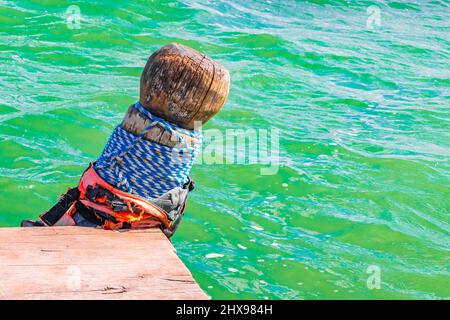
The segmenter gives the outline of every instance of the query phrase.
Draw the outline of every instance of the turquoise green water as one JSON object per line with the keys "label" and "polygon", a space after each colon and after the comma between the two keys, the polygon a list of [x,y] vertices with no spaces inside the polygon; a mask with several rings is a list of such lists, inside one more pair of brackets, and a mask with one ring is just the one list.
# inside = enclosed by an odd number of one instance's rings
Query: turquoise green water
{"label": "turquoise green water", "polygon": [[[203,289],[214,298],[298,299],[383,298],[429,299],[450,297],[449,105],[450,101],[450,9],[447,1],[232,1],[75,1],[35,1],[0,1],[0,226],[16,226],[22,218],[32,218],[50,207],[66,188],[75,184],[88,163],[98,157],[109,135],[128,107],[138,96],[139,76],[148,56],[160,46],[173,41],[191,46],[222,62],[231,71],[232,83],[229,99],[223,111],[204,128],[279,128],[281,167],[276,175],[259,175],[263,164],[197,165],[192,172],[198,186],[190,199],[186,216],[172,243]],[[65,12],[72,3],[79,5],[81,18],[79,29],[68,29]],[[369,265],[380,270],[380,289],[367,287]],[[380,22],[366,9],[371,5],[379,6]]]}

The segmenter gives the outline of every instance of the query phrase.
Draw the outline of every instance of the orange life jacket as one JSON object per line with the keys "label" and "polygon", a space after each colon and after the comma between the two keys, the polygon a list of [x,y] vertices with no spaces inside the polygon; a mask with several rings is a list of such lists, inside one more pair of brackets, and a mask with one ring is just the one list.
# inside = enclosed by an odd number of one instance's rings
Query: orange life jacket
{"label": "orange life jacket", "polygon": [[[55,225],[75,225],[74,221],[71,218],[77,211],[76,207],[79,202],[100,221],[100,225],[105,229],[112,230],[127,228],[135,229],[142,228],[161,227],[166,234],[171,237],[179,222],[179,218],[172,222],[167,213],[156,205],[149,202],[137,196],[115,188],[101,178],[94,169],[93,164],[90,164],[89,168],[85,171],[78,184],[78,188],[69,189],[67,193],[62,195],[57,204],[50,210],[40,215],[40,219],[48,226]],[[185,203],[183,203],[179,209],[179,213],[182,215],[184,211]]]}
{"label": "orange life jacket", "polygon": [[[96,172],[92,164],[85,172],[79,182],[78,189],[80,193],[79,200],[83,205],[94,210],[94,212],[99,211],[112,218],[111,220],[106,219],[103,228],[113,230],[122,228],[126,222],[132,228],[155,227],[162,224],[170,230],[172,226],[165,212],[157,206],[137,196],[115,188],[101,178]],[[119,210],[115,209],[108,200],[106,195],[94,198],[87,196],[89,190],[98,187],[108,190],[115,197],[121,200],[126,207]],[[110,221],[114,219],[117,222]]]}

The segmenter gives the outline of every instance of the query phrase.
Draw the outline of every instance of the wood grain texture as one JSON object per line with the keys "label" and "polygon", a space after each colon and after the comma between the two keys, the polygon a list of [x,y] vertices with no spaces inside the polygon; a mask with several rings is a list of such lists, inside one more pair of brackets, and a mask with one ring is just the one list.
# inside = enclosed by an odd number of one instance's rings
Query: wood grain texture
{"label": "wood grain texture", "polygon": [[[144,136],[144,140],[153,141],[159,144],[167,146],[172,147],[180,146],[178,138],[179,136],[190,146],[194,146],[197,141],[198,140],[187,135],[183,134],[179,132],[173,134],[165,130],[162,126],[156,125],[149,130]],[[141,134],[145,130],[146,130],[151,123],[151,120],[146,116],[140,112],[131,105],[128,109],[125,115],[121,124],[121,127],[125,130],[137,136]]]}
{"label": "wood grain texture", "polygon": [[189,271],[177,256],[172,245],[159,229],[152,229],[120,232],[80,227],[38,227],[34,228],[0,228],[0,299],[209,299],[192,277]]}
{"label": "wood grain texture", "polygon": [[[230,84],[230,77],[228,71],[217,62],[193,49],[179,44],[170,44],[161,48],[151,55],[141,75],[140,88],[140,102],[144,107],[157,116],[161,117],[183,128],[194,129],[195,120],[203,124],[220,111],[227,98]],[[160,126],[156,125],[145,134],[144,139],[163,145],[173,147],[178,145],[180,136],[187,145],[194,146],[197,140],[179,132],[174,134],[166,131]],[[121,124],[123,129],[137,136],[141,134],[151,123],[150,119],[134,108],[130,106],[125,115]]]}
{"label": "wood grain texture", "polygon": [[216,61],[205,55],[191,48],[176,43],[172,43],[161,48],[150,56],[142,73],[140,83],[140,103],[152,113],[184,128],[193,129],[195,120],[204,124],[221,109],[227,99],[230,83],[230,77],[228,71]]}

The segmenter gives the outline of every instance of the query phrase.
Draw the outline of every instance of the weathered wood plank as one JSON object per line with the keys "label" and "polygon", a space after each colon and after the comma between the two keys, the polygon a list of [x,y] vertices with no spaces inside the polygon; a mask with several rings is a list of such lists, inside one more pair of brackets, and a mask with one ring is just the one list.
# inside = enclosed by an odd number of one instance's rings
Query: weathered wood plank
{"label": "weathered wood plank", "polygon": [[121,232],[79,227],[64,227],[38,228],[0,228],[0,299],[208,299],[207,295],[202,291],[188,270],[177,256],[172,245],[159,229],[153,229]]}

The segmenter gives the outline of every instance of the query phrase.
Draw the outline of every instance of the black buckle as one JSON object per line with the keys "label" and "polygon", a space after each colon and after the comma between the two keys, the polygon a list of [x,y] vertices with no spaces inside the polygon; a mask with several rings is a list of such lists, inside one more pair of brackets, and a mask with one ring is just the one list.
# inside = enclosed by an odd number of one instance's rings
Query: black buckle
{"label": "black buckle", "polygon": [[193,179],[189,176],[188,179],[189,179],[188,182],[187,182],[183,185],[183,189],[188,189],[189,193],[190,192],[195,189],[195,183]]}
{"label": "black buckle", "polygon": [[118,199],[113,199],[115,200],[110,201],[110,206],[111,204],[112,209],[114,212],[125,211],[129,211],[128,206],[122,200]]}
{"label": "black buckle", "polygon": [[114,194],[109,191],[98,185],[94,187],[90,185],[89,185],[86,190],[86,196],[90,201],[95,202],[99,198],[106,196],[108,202],[114,212],[127,211],[129,211],[127,204],[120,199],[115,196],[114,195]]}
{"label": "black buckle", "polygon": [[86,191],[86,197],[91,201],[95,202],[97,198],[101,197],[100,193],[100,189],[97,187],[93,187],[92,185],[88,185]]}

